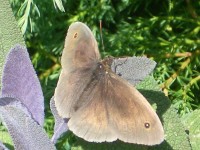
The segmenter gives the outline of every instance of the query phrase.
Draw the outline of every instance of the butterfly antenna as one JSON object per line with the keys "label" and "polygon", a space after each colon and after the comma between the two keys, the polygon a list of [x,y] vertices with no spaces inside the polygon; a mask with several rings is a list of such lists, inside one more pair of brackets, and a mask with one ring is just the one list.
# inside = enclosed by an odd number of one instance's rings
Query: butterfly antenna
{"label": "butterfly antenna", "polygon": [[103,39],[102,28],[102,20],[100,20],[100,35],[102,46],[103,51],[105,52]]}

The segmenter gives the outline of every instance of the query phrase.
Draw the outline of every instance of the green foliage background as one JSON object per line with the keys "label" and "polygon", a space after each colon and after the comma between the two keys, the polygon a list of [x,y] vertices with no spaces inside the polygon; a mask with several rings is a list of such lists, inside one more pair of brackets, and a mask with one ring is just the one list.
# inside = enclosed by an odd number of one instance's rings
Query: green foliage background
{"label": "green foliage background", "polygon": [[[154,76],[159,83],[164,92],[168,95],[178,110],[182,115],[191,111],[199,107],[200,66],[198,65],[200,62],[200,20],[198,14],[200,14],[200,2],[188,0],[172,1],[167,1],[151,0],[147,1],[133,0],[135,1],[127,0],[120,1],[110,0],[107,1],[103,0],[100,1],[96,0],[92,1],[82,0],[56,0],[52,1],[28,0],[23,1],[15,0],[10,0],[17,19],[22,28],[27,46],[30,52],[34,64],[42,83],[47,85],[48,88],[45,96],[49,99],[53,93],[58,75],[60,67],[60,58],[66,33],[69,25],[75,21],[81,21],[85,23],[91,28],[97,39],[101,53],[103,57],[107,55],[120,56],[146,55],[155,60],[158,64]],[[105,51],[101,43],[99,25],[100,20],[102,20],[103,27],[102,29]]]}
{"label": "green foliage background", "polygon": [[[42,84],[45,96],[46,110],[46,122],[45,129],[51,137],[53,130],[53,119],[49,109],[49,101],[54,92],[58,78],[60,69],[60,58],[64,43],[65,36],[69,25],[75,21],[80,21],[86,23],[94,33],[99,44],[99,48],[103,57],[108,55],[117,56],[138,56],[145,55],[157,62],[157,67],[154,73],[154,77],[165,94],[168,96],[172,103],[172,105],[183,118],[187,118],[185,122],[191,128],[188,117],[184,117],[185,115],[192,114],[195,109],[199,113],[200,101],[200,39],[200,1],[190,0],[178,0],[180,1],[167,0],[163,1],[159,0],[139,1],[141,0],[124,0],[120,1],[114,0],[89,1],[85,0],[42,0],[10,0],[12,8],[24,35],[25,41],[35,68]],[[73,135],[69,134],[67,140],[61,140],[57,146],[64,145],[69,148],[74,139]],[[102,31],[105,50],[101,42],[99,24],[101,19],[103,26]],[[195,135],[199,135],[200,131],[195,129]]]}

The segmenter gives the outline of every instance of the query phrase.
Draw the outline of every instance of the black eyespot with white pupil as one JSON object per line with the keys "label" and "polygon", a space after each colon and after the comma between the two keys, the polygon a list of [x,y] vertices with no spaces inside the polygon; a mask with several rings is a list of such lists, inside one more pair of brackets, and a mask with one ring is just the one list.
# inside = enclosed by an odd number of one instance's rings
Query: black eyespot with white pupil
{"label": "black eyespot with white pupil", "polygon": [[146,122],[144,125],[144,126],[146,129],[150,128],[150,123]]}

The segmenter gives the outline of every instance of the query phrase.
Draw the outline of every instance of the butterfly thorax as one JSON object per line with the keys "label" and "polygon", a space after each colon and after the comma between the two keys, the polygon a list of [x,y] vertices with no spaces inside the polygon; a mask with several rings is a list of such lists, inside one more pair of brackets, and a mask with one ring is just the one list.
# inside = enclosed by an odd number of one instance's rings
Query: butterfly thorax
{"label": "butterfly thorax", "polygon": [[113,58],[112,57],[109,57],[105,58],[106,59],[99,61],[101,62],[98,62],[96,67],[94,71],[94,76],[98,78],[100,78],[106,75],[109,75],[109,72],[112,72],[111,67],[112,61],[113,63]]}

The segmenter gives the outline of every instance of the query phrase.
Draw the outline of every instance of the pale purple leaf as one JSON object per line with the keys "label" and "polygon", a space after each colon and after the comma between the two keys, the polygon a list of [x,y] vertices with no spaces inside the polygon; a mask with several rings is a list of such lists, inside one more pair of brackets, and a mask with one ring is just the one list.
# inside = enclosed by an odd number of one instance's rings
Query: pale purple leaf
{"label": "pale purple leaf", "polygon": [[0,98],[0,116],[8,130],[8,131],[11,136],[14,143],[14,146],[16,150],[55,150],[55,148],[53,144],[50,140],[42,127],[29,116],[28,116],[26,111],[25,113],[23,108],[22,110],[20,106],[19,108],[21,102],[14,98],[6,97],[2,98]]}
{"label": "pale purple leaf", "polygon": [[6,62],[4,68],[2,82],[2,97],[11,97],[16,98],[22,102],[27,108],[32,115],[35,120],[36,121],[41,125],[43,125],[44,119],[44,99],[42,91],[39,80],[33,67],[27,51],[26,48],[19,45],[16,45],[15,47],[11,49],[7,57]]}
{"label": "pale purple leaf", "polygon": [[4,107],[5,105],[5,107],[10,106],[15,107],[22,110],[27,116],[32,117],[31,114],[23,103],[15,98],[7,97],[0,97],[0,107]]}
{"label": "pale purple leaf", "polygon": [[117,74],[128,81],[129,82],[134,85],[138,84],[140,82],[152,72],[156,65],[156,62],[145,57],[137,57],[133,56],[135,57],[119,58],[115,58],[111,66],[111,69]]}
{"label": "pale purple leaf", "polygon": [[53,135],[51,140],[53,143],[57,143],[56,142],[61,135],[68,130],[67,124],[68,120],[69,119],[64,119],[61,117],[59,115],[55,106],[55,104],[54,97],[52,97],[50,101],[50,105],[51,111],[53,115],[55,120],[54,131],[54,135]]}

